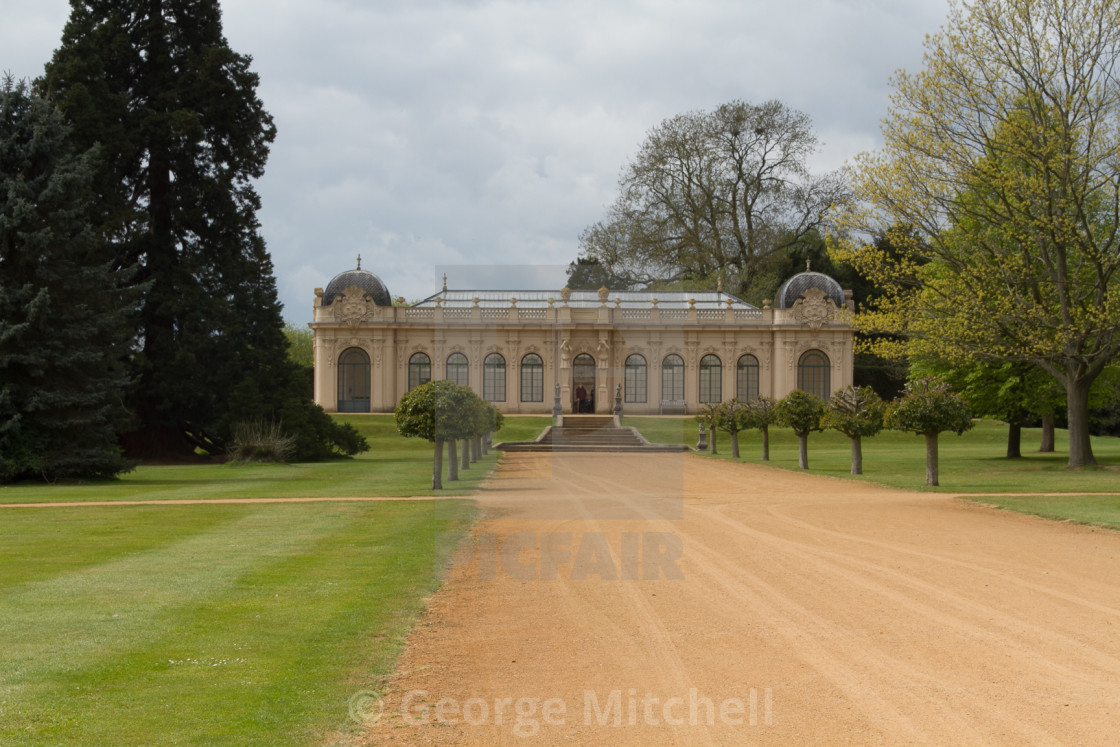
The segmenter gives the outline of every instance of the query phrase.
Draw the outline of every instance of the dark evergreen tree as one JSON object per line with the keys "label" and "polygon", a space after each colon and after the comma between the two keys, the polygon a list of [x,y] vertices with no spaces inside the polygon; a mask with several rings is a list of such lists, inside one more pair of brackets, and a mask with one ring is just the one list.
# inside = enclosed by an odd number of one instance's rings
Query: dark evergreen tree
{"label": "dark evergreen tree", "polygon": [[[213,453],[222,449],[236,420],[279,419],[285,411],[303,423],[318,423],[317,452],[350,438],[303,396],[297,369],[289,361],[271,261],[258,230],[259,199],[251,180],[261,177],[276,128],[256,94],[258,78],[250,69],[250,59],[231,50],[223,35],[217,0],[117,0],[103,3],[74,0],[62,41],[40,82],[74,124],[74,136],[80,147],[100,143],[102,155],[96,183],[101,210],[100,221],[114,260],[123,266],[136,263],[149,287],[141,305],[137,334],[136,383],[129,400],[140,426],[132,443],[166,452],[201,447]],[[296,458],[313,456],[304,450]]]}
{"label": "dark evergreen tree", "polygon": [[61,114],[50,102],[30,95],[26,86],[6,77],[0,87],[0,482],[26,478],[109,477],[128,469],[117,442],[117,432],[129,419],[122,400],[128,381],[123,364],[131,336],[129,317],[130,292],[116,287],[126,272],[114,273],[99,253],[88,210],[93,173],[89,154],[75,154],[67,140],[68,129]]}

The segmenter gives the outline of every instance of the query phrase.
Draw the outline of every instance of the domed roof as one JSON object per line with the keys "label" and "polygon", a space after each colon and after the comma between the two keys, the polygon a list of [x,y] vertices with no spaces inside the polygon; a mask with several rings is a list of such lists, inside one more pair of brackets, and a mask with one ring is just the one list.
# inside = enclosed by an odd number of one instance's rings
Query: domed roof
{"label": "domed roof", "polygon": [[343,272],[333,278],[328,284],[323,295],[322,306],[329,306],[342,295],[344,291],[353,286],[360,288],[366,297],[370,297],[377,306],[392,306],[392,301],[388,289],[378,276],[368,271],[361,269],[359,257],[357,269]]}
{"label": "domed roof", "polygon": [[804,292],[812,288],[817,288],[824,292],[828,298],[840,308],[844,308],[845,302],[844,291],[836,280],[825,274],[811,271],[805,271],[790,278],[779,288],[775,300],[775,307],[779,309],[786,309],[791,308]]}

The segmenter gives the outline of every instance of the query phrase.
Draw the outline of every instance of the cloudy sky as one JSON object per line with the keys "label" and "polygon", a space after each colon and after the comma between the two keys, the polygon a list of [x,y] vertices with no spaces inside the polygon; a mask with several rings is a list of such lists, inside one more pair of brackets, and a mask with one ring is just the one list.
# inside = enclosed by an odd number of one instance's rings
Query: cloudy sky
{"label": "cloudy sky", "polygon": [[[394,296],[419,299],[437,290],[441,273],[448,272],[450,287],[562,285],[564,268],[578,253],[578,236],[613,201],[618,174],[651,127],[679,112],[710,109],[736,98],[756,103],[775,98],[809,115],[823,144],[812,165],[828,170],[879,144],[878,123],[885,114],[893,71],[920,68],[923,37],[941,27],[949,8],[945,0],[242,0],[223,1],[225,34],[234,50],[252,56],[261,80],[260,95],[279,127],[266,174],[258,186],[264,204],[260,216],[289,322],[310,322],[313,291],[362,258],[362,267],[377,272]],[[0,69],[19,77],[37,77],[57,44],[70,9],[66,0],[5,0],[0,35]],[[536,272],[514,273],[517,265],[542,265]]]}

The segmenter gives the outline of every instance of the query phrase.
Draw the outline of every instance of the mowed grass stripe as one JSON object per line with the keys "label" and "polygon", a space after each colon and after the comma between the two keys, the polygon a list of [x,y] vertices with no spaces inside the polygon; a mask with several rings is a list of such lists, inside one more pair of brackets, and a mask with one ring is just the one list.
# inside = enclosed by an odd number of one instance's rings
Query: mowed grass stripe
{"label": "mowed grass stripe", "polygon": [[[376,684],[378,674],[387,671],[426,595],[436,588],[438,568],[473,510],[466,502],[429,503],[313,504],[128,509],[136,535],[164,538],[97,562],[84,562],[88,548],[75,541],[72,554],[83,562],[52,577],[10,587],[0,597],[0,743],[183,743],[302,744],[316,741],[325,731],[345,727],[349,694]],[[96,529],[106,513],[87,509],[47,509],[78,514],[58,524],[60,536]],[[38,562],[36,553],[8,558],[26,571]],[[18,521],[0,526],[2,541],[28,527]],[[43,510],[27,509],[28,520],[46,520]],[[64,548],[64,538],[56,535],[53,547]]]}

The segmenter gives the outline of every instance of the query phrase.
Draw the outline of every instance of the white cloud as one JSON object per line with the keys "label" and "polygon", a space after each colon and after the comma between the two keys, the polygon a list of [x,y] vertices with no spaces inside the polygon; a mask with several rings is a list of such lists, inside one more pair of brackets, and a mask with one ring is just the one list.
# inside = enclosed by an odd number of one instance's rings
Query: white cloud
{"label": "white cloud", "polygon": [[[823,143],[815,167],[830,170],[878,143],[878,123],[886,111],[889,77],[895,69],[920,66],[923,35],[936,31],[947,11],[946,0],[789,0],[782,2],[707,0],[488,0],[427,2],[318,0],[228,0],[222,3],[226,35],[235,50],[252,56],[261,80],[260,94],[280,130],[264,178],[257,184],[263,200],[261,226],[273,257],[286,316],[297,324],[309,321],[313,289],[363,256],[363,266],[380,274],[394,296],[420,298],[436,290],[435,266],[540,264],[564,267],[576,257],[578,234],[612,202],[617,175],[652,126],[681,111],[712,108],[733,98],[759,102],[774,97],[809,114]],[[38,75],[58,42],[70,8],[64,0],[8,0],[0,33],[0,68],[24,78]]]}

